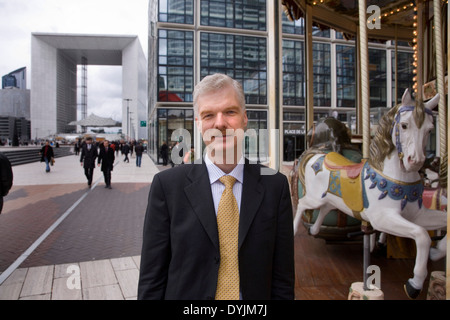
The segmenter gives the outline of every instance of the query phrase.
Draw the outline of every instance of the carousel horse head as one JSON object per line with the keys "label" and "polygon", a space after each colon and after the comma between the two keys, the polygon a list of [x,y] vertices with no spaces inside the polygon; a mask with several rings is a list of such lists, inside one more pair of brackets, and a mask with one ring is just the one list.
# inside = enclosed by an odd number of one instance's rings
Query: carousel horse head
{"label": "carousel horse head", "polygon": [[432,110],[438,104],[440,96],[438,94],[426,103],[422,101],[415,101],[412,97],[410,92],[407,88],[403,95],[401,104],[393,108],[380,120],[380,124],[370,147],[370,164],[379,170],[383,170],[383,163],[386,157],[390,157],[394,156],[398,157],[400,167],[403,172],[417,172],[422,166],[426,159],[425,148],[427,144],[430,132],[434,128],[433,123]]}

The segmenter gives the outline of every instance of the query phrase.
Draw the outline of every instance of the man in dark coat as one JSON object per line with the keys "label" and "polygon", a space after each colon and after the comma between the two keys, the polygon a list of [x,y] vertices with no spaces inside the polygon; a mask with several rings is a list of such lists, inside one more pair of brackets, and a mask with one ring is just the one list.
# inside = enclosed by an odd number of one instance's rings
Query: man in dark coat
{"label": "man in dark coat", "polygon": [[92,144],[93,140],[91,137],[87,137],[86,142],[82,145],[81,152],[80,160],[81,166],[85,167],[84,168],[86,177],[88,181],[88,187],[90,188],[92,183],[94,168],[95,170],[95,161],[98,156],[98,154],[97,147]]}
{"label": "man in dark coat", "polygon": [[100,153],[98,159],[98,166],[102,165],[101,166],[101,171],[103,172],[105,184],[105,188],[107,188],[111,189],[111,173],[113,170],[114,163],[115,159],[114,149],[109,145],[109,141],[105,140],[103,144],[104,148],[101,148]]}
{"label": "man in dark coat", "polygon": [[[164,170],[155,175],[150,189],[144,227],[138,293],[138,299],[196,300],[207,299],[261,300],[274,299],[295,299],[294,241],[292,222],[292,207],[287,177],[256,164],[251,164],[240,150],[248,120],[245,108],[245,97],[241,84],[225,75],[207,76],[194,89],[194,107],[195,119],[209,151],[199,164],[185,164],[169,170]],[[212,140],[205,139],[207,131],[213,129],[219,132]],[[235,181],[231,191],[229,183],[223,183],[222,179]],[[221,198],[235,198],[228,203]]]}
{"label": "man in dark coat", "polygon": [[136,165],[137,167],[141,167],[142,157],[144,150],[144,148],[141,142],[138,142],[135,148],[136,156]]}
{"label": "man in dark coat", "polygon": [[129,162],[128,154],[130,151],[130,147],[128,143],[125,143],[122,148],[122,153],[125,155],[124,162]]}
{"label": "man in dark coat", "polygon": [[54,154],[53,149],[50,145],[49,141],[47,140],[45,144],[42,148],[40,152],[41,156],[41,162],[45,162],[46,166],[46,171],[47,173],[50,172],[50,165],[52,162],[53,157],[54,159]]}

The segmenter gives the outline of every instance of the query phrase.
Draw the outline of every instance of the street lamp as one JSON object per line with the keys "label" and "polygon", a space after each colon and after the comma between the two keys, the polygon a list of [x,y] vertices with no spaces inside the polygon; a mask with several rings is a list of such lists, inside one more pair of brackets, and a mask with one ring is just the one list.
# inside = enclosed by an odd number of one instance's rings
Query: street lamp
{"label": "street lamp", "polygon": [[129,102],[133,100],[128,98],[123,100],[126,101],[127,101],[127,138],[129,138]]}

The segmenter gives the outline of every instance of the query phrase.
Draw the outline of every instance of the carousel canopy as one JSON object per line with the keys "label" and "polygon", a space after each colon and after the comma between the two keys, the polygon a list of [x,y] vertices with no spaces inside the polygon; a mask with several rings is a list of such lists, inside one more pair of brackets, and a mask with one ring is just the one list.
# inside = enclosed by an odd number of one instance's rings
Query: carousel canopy
{"label": "carousel canopy", "polygon": [[86,118],[79,121],[73,121],[68,124],[71,125],[79,125],[85,127],[117,127],[121,126],[121,123],[112,119],[113,118],[105,118],[98,116],[94,114],[91,114]]}
{"label": "carousel canopy", "polygon": [[[342,32],[349,38],[353,38],[357,33],[357,29],[359,18],[358,0],[281,0],[284,6],[286,15],[292,20],[297,20],[303,16],[307,5],[312,7],[312,18],[316,26],[323,29],[332,28]],[[369,39],[384,40],[393,40],[396,36],[398,40],[407,41],[411,41],[413,37],[414,11],[414,1],[410,0],[366,0],[367,7],[374,6],[374,10],[380,11],[367,11],[367,18],[374,18],[380,14],[377,18],[381,17],[381,20],[377,22],[381,27],[367,30]]]}

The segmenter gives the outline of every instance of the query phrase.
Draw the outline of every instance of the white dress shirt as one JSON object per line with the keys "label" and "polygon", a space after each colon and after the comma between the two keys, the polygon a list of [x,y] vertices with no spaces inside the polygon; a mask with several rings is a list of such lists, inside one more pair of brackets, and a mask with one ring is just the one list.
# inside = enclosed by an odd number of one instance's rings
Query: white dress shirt
{"label": "white dress shirt", "polygon": [[[227,174],[225,173],[210,160],[208,156],[205,156],[204,160],[208,171],[211,187],[215,210],[216,216],[218,209],[219,204],[223,191],[225,190],[225,186],[219,179]],[[236,167],[228,174],[237,179],[233,187],[233,193],[236,199],[239,211],[240,212],[244,171],[243,172],[245,162],[244,158],[241,158]]]}

